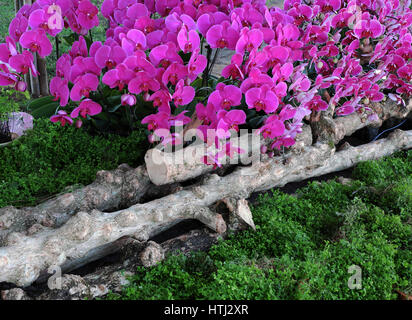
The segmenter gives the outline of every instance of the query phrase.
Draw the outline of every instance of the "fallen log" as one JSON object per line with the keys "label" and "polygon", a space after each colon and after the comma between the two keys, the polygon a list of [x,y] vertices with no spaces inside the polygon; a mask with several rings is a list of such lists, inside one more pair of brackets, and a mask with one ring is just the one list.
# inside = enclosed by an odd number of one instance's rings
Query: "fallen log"
{"label": "fallen log", "polygon": [[33,226],[38,225],[54,228],[61,226],[74,214],[80,211],[90,211],[94,209],[102,211],[113,210],[122,207],[128,207],[138,202],[145,194],[152,185],[146,171],[145,167],[141,166],[135,169],[125,164],[123,164],[113,171],[99,171],[96,176],[96,180],[91,184],[79,189],[59,195],[34,207],[29,207],[18,209],[14,207],[8,207],[0,208],[0,246],[2,246],[6,237],[13,232],[22,232],[28,230]]}
{"label": "fallen log", "polygon": [[38,278],[40,274],[51,266],[61,266],[68,262],[92,257],[94,249],[111,243],[125,236],[133,236],[141,240],[145,240],[184,219],[198,219],[217,232],[225,231],[226,226],[222,216],[211,211],[208,207],[220,200],[227,198],[245,199],[253,192],[266,190],[278,186],[283,186],[287,183],[342,170],[353,166],[361,161],[374,159],[389,155],[398,150],[412,148],[412,131],[395,130],[388,138],[356,147],[349,147],[337,152],[334,147],[326,143],[320,143],[307,147],[303,151],[295,150],[283,156],[265,160],[247,167],[238,167],[231,173],[223,177],[212,174],[204,178],[201,184],[189,187],[173,194],[142,204],[137,204],[127,209],[109,213],[95,210],[89,213],[81,212],[70,218],[66,224],[56,229],[41,231],[31,236],[12,234],[6,240],[7,247],[0,248],[0,282],[4,281],[23,286],[29,285]]}
{"label": "fallen log", "polygon": [[131,239],[119,252],[117,261],[111,264],[97,269],[84,276],[72,274],[65,274],[60,276],[59,274],[48,275],[48,290],[34,295],[28,295],[22,288],[15,288],[1,291],[0,298],[4,300],[77,300],[91,299],[104,296],[109,292],[116,293],[120,293],[125,285],[129,283],[128,277],[133,276],[136,271],[138,266],[152,266],[161,261],[169,254],[178,254],[182,253],[188,255],[195,251],[203,251],[209,249],[211,245],[217,242],[218,234],[211,232],[206,228],[194,230],[187,233],[158,244],[152,241],[144,243]]}
{"label": "fallen log", "polygon": [[[204,164],[201,159],[208,152],[215,153],[217,148],[211,147],[207,149],[206,144],[202,143],[189,146],[174,152],[165,152],[156,148],[147,151],[145,157],[145,162],[150,180],[156,185],[162,185],[177,182],[185,181],[213,171],[213,166]],[[221,163],[226,167],[237,164],[244,165],[248,165],[255,161],[259,161],[261,157],[260,147],[264,144],[268,144],[256,134],[245,133],[231,140],[231,143],[234,148],[240,148],[246,152],[238,154],[236,152],[232,158],[227,156],[221,159]],[[297,148],[301,148],[312,144],[312,135],[310,126],[304,125],[301,133],[297,136],[297,140],[292,149]]]}
{"label": "fallen log", "polygon": [[343,116],[333,119],[332,118],[329,111],[322,112],[319,121],[312,123],[312,129],[318,140],[331,141],[336,144],[342,140],[346,136],[351,136],[354,132],[367,126],[376,127],[380,127],[383,122],[391,118],[395,118],[399,119],[406,118],[412,111],[412,99],[408,100],[405,107],[389,99],[382,103],[372,103],[371,107],[378,117],[378,118],[372,121],[368,119],[367,115],[360,115],[355,112],[346,116]]}

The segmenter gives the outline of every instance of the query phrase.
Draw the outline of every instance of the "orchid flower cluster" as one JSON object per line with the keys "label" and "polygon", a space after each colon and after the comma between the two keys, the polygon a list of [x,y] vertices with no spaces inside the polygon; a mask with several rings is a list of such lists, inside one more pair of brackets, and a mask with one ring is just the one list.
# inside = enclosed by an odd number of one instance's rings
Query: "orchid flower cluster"
{"label": "orchid flower cluster", "polygon": [[[22,7],[11,23],[6,43],[0,44],[0,85],[12,85],[22,92],[27,88],[22,77],[30,71],[35,77],[38,73],[34,63],[33,52],[44,58],[52,53],[52,45],[48,37],[55,37],[64,29],[70,29],[78,36],[69,52],[61,56],[56,62],[56,76],[50,81],[50,92],[60,104],[60,109],[50,120],[80,127],[83,119],[99,116],[108,106],[108,99],[98,100],[105,88],[119,96],[122,109],[138,106],[140,102],[151,103],[152,112],[141,120],[151,133],[148,138],[152,143],[158,136],[164,144],[182,144],[184,139],[176,128],[196,123],[200,137],[217,151],[206,155],[202,161],[213,166],[221,166],[221,158],[243,152],[240,148],[233,148],[227,139],[241,127],[258,129],[259,134],[272,142],[262,152],[293,146],[306,118],[329,108],[337,117],[355,112],[377,118],[371,103],[386,99],[386,95],[401,105],[411,95],[412,49],[410,0],[285,0],[284,9],[268,8],[262,0],[104,0],[100,13],[109,21],[105,41],[88,44],[85,38],[90,30],[99,25],[98,8],[88,0],[37,0],[34,4]],[[234,51],[230,63],[224,68],[218,82],[210,82],[208,78],[218,53],[222,49]],[[208,95],[201,94],[213,83]],[[17,42],[22,47],[21,53],[17,49]]]}
{"label": "orchid flower cluster", "polygon": [[[311,1],[297,0],[285,0],[285,9],[289,16],[293,17],[293,24],[301,30],[299,38],[303,43],[303,61],[308,62],[309,70],[315,82],[314,90],[327,89],[324,93],[329,106],[334,109],[336,115],[345,115],[355,112],[362,114],[368,114],[370,119],[376,118],[372,103],[385,100],[386,96],[400,104],[405,105],[405,100],[412,94],[412,40],[411,29],[412,21],[411,0],[391,0],[387,1],[379,0],[375,1],[369,0],[315,0]],[[323,102],[319,96],[316,96],[305,104],[310,108],[316,106],[327,109],[327,105]]]}

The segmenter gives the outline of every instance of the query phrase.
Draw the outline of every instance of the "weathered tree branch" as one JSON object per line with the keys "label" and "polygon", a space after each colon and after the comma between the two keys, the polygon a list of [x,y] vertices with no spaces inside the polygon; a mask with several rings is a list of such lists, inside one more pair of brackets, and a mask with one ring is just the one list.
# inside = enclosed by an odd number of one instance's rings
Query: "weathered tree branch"
{"label": "weathered tree branch", "polygon": [[147,174],[145,167],[141,166],[135,169],[124,164],[112,171],[99,171],[95,182],[89,185],[71,192],[60,195],[35,207],[30,207],[19,209],[12,207],[0,208],[0,247],[3,243],[5,238],[12,232],[22,232],[27,230],[31,234],[30,228],[39,224],[42,226],[55,228],[62,225],[75,213],[81,211],[90,211],[94,209],[103,211],[112,210],[136,204],[152,185]]}
{"label": "weathered tree branch", "polygon": [[302,152],[295,150],[282,157],[265,160],[248,167],[239,167],[223,178],[213,174],[205,178],[203,183],[147,203],[135,205],[127,209],[109,213],[94,210],[90,213],[80,212],[68,220],[66,224],[57,229],[41,231],[31,236],[14,233],[10,234],[6,240],[7,247],[0,248],[0,281],[10,282],[22,286],[27,286],[37,279],[42,271],[53,265],[61,266],[70,261],[92,258],[93,250],[111,243],[126,236],[133,236],[141,240],[145,240],[184,219],[198,219],[215,231],[222,232],[226,229],[222,216],[211,211],[208,207],[222,199],[229,198],[245,199],[253,192],[266,190],[278,186],[282,186],[289,182],[297,181],[345,169],[353,166],[361,161],[383,157],[401,149],[412,149],[412,131],[395,130],[388,138],[357,147],[350,147],[338,152],[328,144],[318,144],[307,147]]}
{"label": "weathered tree branch", "polygon": [[[157,185],[162,185],[175,182],[185,181],[213,171],[213,166],[202,163],[202,157],[206,155],[206,151],[210,152],[213,154],[217,151],[213,146],[206,150],[206,145],[203,143],[200,144],[192,145],[174,152],[167,153],[155,148],[148,150],[145,156],[146,167],[151,181]],[[261,158],[260,146],[267,143],[258,135],[245,133],[235,139],[231,140],[232,148],[240,148],[246,152],[238,154],[235,152],[232,158],[228,156],[220,160],[225,167],[236,164],[247,165]],[[305,125],[302,129],[302,133],[297,136],[297,142],[292,149],[305,147],[312,144],[312,135],[310,126]]]}
{"label": "weathered tree branch", "polygon": [[390,118],[399,118],[399,119],[407,117],[410,112],[412,112],[412,99],[408,100],[405,106],[400,105],[389,99],[382,103],[372,103],[371,107],[375,111],[380,120],[372,122],[368,120],[366,116],[362,116],[356,113],[332,119],[328,111],[323,112],[318,122],[312,123],[312,130],[319,141],[331,141],[336,144],[342,140],[345,136],[349,136],[358,130],[368,126],[378,127],[382,125],[383,121],[387,120]]}

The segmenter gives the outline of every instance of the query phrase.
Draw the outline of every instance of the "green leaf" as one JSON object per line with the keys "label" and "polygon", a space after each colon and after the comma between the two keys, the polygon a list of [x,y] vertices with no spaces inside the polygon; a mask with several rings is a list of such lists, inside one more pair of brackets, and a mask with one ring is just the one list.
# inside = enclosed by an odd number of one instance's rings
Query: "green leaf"
{"label": "green leaf", "polygon": [[108,111],[109,112],[116,112],[121,106],[122,108],[122,104],[118,104],[114,106],[109,108]]}
{"label": "green leaf", "polygon": [[54,98],[53,96],[45,96],[47,97],[43,97],[36,99],[35,99],[28,104],[28,108],[30,111],[34,111],[39,108],[43,107],[44,105],[49,104],[53,102]]}
{"label": "green leaf", "polygon": [[59,106],[59,102],[53,102],[44,105],[38,108],[31,113],[32,115],[35,119],[44,118],[48,118],[55,114]]}

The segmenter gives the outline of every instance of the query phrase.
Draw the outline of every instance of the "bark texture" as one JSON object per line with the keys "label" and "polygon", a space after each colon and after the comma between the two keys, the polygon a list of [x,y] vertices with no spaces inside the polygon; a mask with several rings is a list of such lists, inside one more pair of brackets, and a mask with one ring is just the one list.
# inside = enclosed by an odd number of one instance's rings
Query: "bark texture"
{"label": "bark texture", "polygon": [[362,116],[356,113],[353,113],[349,115],[340,117],[333,119],[328,112],[322,112],[321,116],[318,122],[314,122],[312,125],[313,132],[319,141],[332,141],[335,145],[342,140],[345,136],[349,136],[358,130],[367,126],[380,127],[384,121],[390,118],[404,118],[408,116],[408,114],[412,112],[412,99],[408,100],[405,107],[389,99],[381,103],[372,103],[371,107],[379,117],[379,120],[371,122],[366,116]]}
{"label": "bark texture", "polygon": [[[213,171],[213,166],[207,165],[202,162],[202,158],[207,152],[215,153],[217,149],[213,148],[206,150],[205,144],[201,144],[191,145],[183,149],[173,152],[168,153],[155,148],[148,150],[145,156],[145,161],[149,177],[154,184],[159,185],[185,181]],[[221,160],[222,164],[226,167],[233,165],[248,165],[261,158],[260,146],[269,143],[260,138],[259,135],[246,133],[230,141],[234,148],[240,148],[246,152],[238,154],[236,152],[233,158],[227,157]],[[310,126],[305,125],[302,129],[302,133],[298,135],[296,143],[291,149],[301,148],[312,144],[312,135]]]}
{"label": "bark texture", "polygon": [[136,204],[152,185],[146,171],[144,165],[134,169],[127,165],[123,164],[113,171],[99,171],[95,182],[83,188],[72,191],[58,196],[35,207],[31,207],[19,209],[12,207],[0,208],[0,246],[4,245],[5,238],[12,232],[25,232],[29,235],[38,229],[44,227],[55,228],[62,225],[74,214],[80,211],[90,211],[94,209],[104,211],[116,209]]}
{"label": "bark texture", "polygon": [[265,160],[248,167],[238,167],[231,173],[223,177],[213,174],[206,176],[200,184],[188,187],[173,194],[142,204],[136,204],[127,209],[109,213],[96,210],[89,212],[80,212],[73,216],[62,226],[56,229],[46,229],[32,235],[27,235],[15,232],[10,234],[5,241],[6,246],[0,249],[0,280],[23,286],[29,285],[51,266],[62,266],[76,260],[92,259],[96,249],[109,245],[126,236],[133,236],[139,240],[144,241],[184,219],[197,219],[219,234],[225,232],[226,226],[222,216],[208,208],[218,201],[226,198],[245,199],[253,192],[266,190],[275,187],[283,186],[287,183],[342,170],[353,166],[361,161],[379,158],[391,154],[397,150],[412,148],[412,131],[396,130],[387,138],[357,147],[349,147],[337,152],[330,144],[320,143],[306,147],[302,150],[295,150],[283,156]]}

